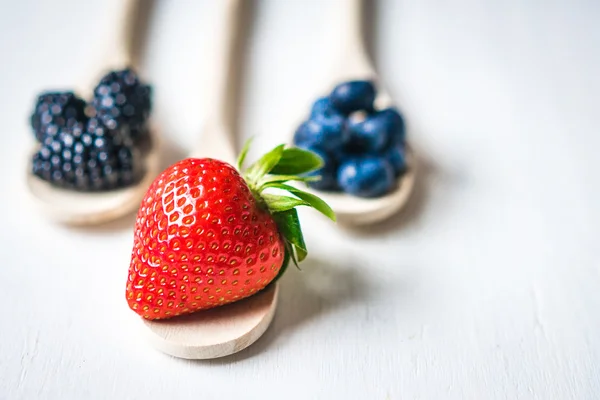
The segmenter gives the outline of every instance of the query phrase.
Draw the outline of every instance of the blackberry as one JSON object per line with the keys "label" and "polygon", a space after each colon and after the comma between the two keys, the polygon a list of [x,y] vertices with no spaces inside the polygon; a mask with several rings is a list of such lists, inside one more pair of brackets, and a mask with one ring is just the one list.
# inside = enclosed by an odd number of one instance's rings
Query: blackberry
{"label": "blackberry", "polygon": [[97,117],[93,117],[89,119],[86,128],[86,132],[95,136],[106,138],[112,145],[119,146],[123,145],[126,146],[133,146],[134,142],[129,125],[124,125],[116,129],[110,129],[104,125],[104,123]]}
{"label": "blackberry", "polygon": [[38,141],[42,142],[48,136],[55,136],[61,128],[72,127],[75,123],[85,121],[86,117],[85,112],[86,102],[82,99],[78,97],[72,92],[47,92],[39,95],[35,105],[34,111],[30,118],[31,126]]}
{"label": "blackberry", "polygon": [[150,128],[146,125],[147,126],[138,127],[130,131],[130,134],[133,140],[134,146],[139,149],[142,154],[145,155],[149,152],[152,146],[152,139],[150,133]]}
{"label": "blackberry", "polygon": [[96,117],[89,118],[87,125],[87,131],[95,134],[99,136],[107,136],[112,143],[117,146],[125,145],[126,146],[133,146],[139,149],[144,155],[148,152],[151,146],[151,139],[148,126],[148,125],[132,127],[127,124],[122,125],[115,129],[108,129],[100,118]]}
{"label": "blackberry", "polygon": [[63,128],[57,135],[46,137],[40,149],[33,157],[32,170],[35,175],[55,186],[82,191],[104,191],[129,186],[137,182],[142,177],[141,158],[139,152],[129,143],[116,144],[119,140],[113,131],[99,129],[89,132],[83,123],[76,123],[72,126]]}
{"label": "blackberry", "polygon": [[135,72],[131,69],[127,69],[116,71],[111,71],[102,78],[94,90],[94,97],[92,101],[92,105],[95,110],[95,116],[99,118],[106,127],[111,130],[115,130],[124,129],[126,125],[129,126],[130,132],[134,140],[138,140],[137,135],[143,132],[152,107],[151,96],[151,87],[142,83]]}

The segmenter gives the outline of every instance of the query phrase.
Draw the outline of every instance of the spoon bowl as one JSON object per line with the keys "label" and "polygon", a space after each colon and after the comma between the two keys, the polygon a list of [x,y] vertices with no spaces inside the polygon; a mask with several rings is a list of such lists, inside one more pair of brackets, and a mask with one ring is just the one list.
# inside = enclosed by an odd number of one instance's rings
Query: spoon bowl
{"label": "spoon bowl", "polygon": [[[142,320],[142,329],[152,345],[160,351],[176,357],[188,359],[209,359],[231,355],[251,345],[266,331],[272,320],[277,307],[278,283],[273,283],[261,291],[247,298],[208,310],[198,311],[188,315],[175,317],[163,320]],[[231,123],[232,114],[230,109],[233,99],[232,75],[235,71],[233,67],[239,64],[234,61],[238,25],[243,2],[239,0],[223,0],[223,25],[216,46],[212,64],[214,70],[206,93],[213,107],[207,118],[200,141],[190,153],[189,158],[214,158],[235,165],[235,154]]]}
{"label": "spoon bowl", "polygon": [[[373,198],[364,198],[340,192],[331,192],[314,189],[302,184],[296,183],[295,186],[302,185],[302,189],[310,192],[322,198],[334,211],[339,224],[349,226],[358,226],[377,223],[383,221],[401,210],[409,200],[414,188],[417,172],[416,158],[410,145],[406,142],[405,149],[405,157],[406,167],[402,174],[398,177],[391,191],[381,197]],[[375,82],[378,92],[375,102],[376,109],[382,109],[393,106],[392,98],[377,81],[374,70],[365,56],[360,55],[354,57],[354,62],[345,65],[334,75],[338,78],[329,83],[321,93],[327,93],[337,84],[345,81],[358,80],[370,80]]]}
{"label": "spoon bowl", "polygon": [[[321,87],[320,95],[327,94],[337,85],[343,82],[361,80],[373,82],[377,90],[377,94],[374,105],[376,109],[382,109],[394,106],[393,99],[387,91],[378,76],[366,51],[362,36],[362,16],[363,0],[338,0],[332,14],[339,17],[340,50],[335,61],[333,69],[328,75]],[[412,194],[416,177],[416,162],[412,148],[406,143],[405,148],[406,169],[396,180],[394,187],[389,193],[377,198],[363,198],[340,192],[330,192],[303,187],[302,189],[310,191],[316,194],[329,204],[336,214],[338,223],[345,225],[362,225],[380,222],[402,209]],[[306,111],[310,109],[310,104],[302,108],[304,117],[295,119],[300,122],[305,119]],[[298,122],[294,126],[300,126]]]}
{"label": "spoon bowl", "polygon": [[135,185],[104,192],[81,192],[56,187],[34,175],[31,171],[31,160],[27,172],[26,181],[29,194],[34,203],[43,214],[55,221],[71,225],[90,225],[104,223],[121,217],[138,208],[142,199],[153,180],[160,172],[160,160],[158,148],[158,135],[152,133],[152,145],[144,158],[144,175]]}
{"label": "spoon bowl", "polygon": [[254,295],[241,301],[194,313],[165,320],[143,320],[143,330],[145,335],[155,348],[165,353],[176,357],[188,359],[213,359],[233,354],[246,348],[259,339],[269,326],[274,316],[276,308],[278,295],[278,284],[273,284]]}
{"label": "spoon bowl", "polygon": [[[139,150],[143,153],[143,177],[135,185],[107,191],[84,192],[58,187],[32,174],[32,157],[39,148],[39,145],[34,146],[34,150],[30,153],[26,177],[26,185],[30,196],[41,212],[55,221],[73,225],[92,225],[108,222],[135,210],[139,205],[152,180],[158,175],[160,166],[159,153],[159,138],[156,127],[151,123],[149,147]],[[123,0],[117,4],[118,9],[114,13],[117,17],[114,26],[106,37],[105,52],[99,52],[98,67],[95,71],[87,71],[80,80],[76,92],[83,97],[91,97],[91,89],[96,81],[108,71],[137,65],[134,55],[134,38],[139,22],[137,18],[142,6],[147,6],[143,0]]]}

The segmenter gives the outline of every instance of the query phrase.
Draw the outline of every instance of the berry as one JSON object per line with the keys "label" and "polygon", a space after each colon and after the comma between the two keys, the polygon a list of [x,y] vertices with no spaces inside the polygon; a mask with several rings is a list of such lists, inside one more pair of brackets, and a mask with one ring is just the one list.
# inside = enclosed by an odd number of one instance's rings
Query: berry
{"label": "berry", "polygon": [[404,172],[406,168],[406,164],[404,146],[397,144],[393,144],[384,151],[384,158],[389,162],[393,169],[396,177],[400,175]]}
{"label": "berry", "polygon": [[116,146],[133,146],[134,142],[131,136],[129,127],[126,125],[117,129],[112,130],[108,129],[98,117],[93,117],[89,119],[86,128],[86,132],[95,136],[105,138],[112,144]]}
{"label": "berry", "polygon": [[284,253],[284,243],[270,214],[258,205],[246,183],[233,167],[218,160],[206,159],[186,159],[175,164],[162,173],[150,187],[139,211],[134,233],[135,237],[127,289],[127,297],[130,307],[137,312],[151,318],[163,318],[231,302],[250,295],[262,289],[276,277],[283,263]]}
{"label": "berry", "polygon": [[321,97],[314,102],[311,111],[310,117],[315,118],[319,116],[328,116],[337,113],[337,112],[333,107],[329,98],[327,97]]}
{"label": "berry", "polygon": [[396,144],[400,144],[404,143],[405,139],[405,123],[403,118],[397,109],[389,107],[376,113],[378,119],[386,131],[389,138],[390,142]]}
{"label": "berry", "polygon": [[130,131],[130,136],[133,140],[134,146],[139,149],[142,154],[145,155],[149,152],[152,147],[152,138],[150,134],[150,126],[141,126],[135,128]]}
{"label": "berry", "polygon": [[85,112],[86,102],[71,92],[47,92],[38,96],[34,111],[30,118],[30,122],[36,138],[39,142],[43,142],[47,136],[53,136],[57,135],[59,130],[66,127],[72,127],[75,123],[85,121],[86,117]]}
{"label": "berry", "polygon": [[384,157],[390,164],[394,170],[395,176],[399,176],[405,171],[406,167],[405,149],[402,145],[398,144],[391,144],[383,153]]}
{"label": "berry", "polygon": [[322,168],[310,172],[305,175],[310,176],[316,176],[320,177],[320,180],[307,182],[308,186],[315,189],[325,191],[338,191],[339,189],[337,182],[337,168],[338,164],[334,156],[334,155],[324,152],[318,149],[308,149],[319,156],[323,160],[324,164]]}
{"label": "berry", "polygon": [[348,133],[344,126],[344,118],[338,115],[333,114],[328,116],[321,115],[304,122],[299,127],[295,133],[294,138],[294,142],[298,147],[307,148],[316,148],[324,150],[331,150],[340,147],[347,141]]}
{"label": "berry", "polygon": [[345,192],[356,196],[369,198],[382,196],[390,191],[394,183],[394,172],[392,167],[385,159],[372,156],[364,156],[348,160],[341,165],[338,172],[338,183]]}
{"label": "berry", "polygon": [[92,103],[97,116],[107,128],[113,130],[120,129],[128,125],[132,134],[139,132],[143,132],[142,128],[145,124],[151,112],[151,90],[150,86],[143,84],[133,70],[128,69],[117,71],[112,71],[102,78],[94,91],[94,96]]}
{"label": "berry", "polygon": [[354,158],[363,154],[364,154],[364,149],[356,144],[349,140],[343,145],[331,151],[331,153],[336,161],[337,161],[338,165],[344,161],[348,159]]}
{"label": "berry", "polygon": [[65,127],[56,136],[47,136],[40,149],[33,157],[32,170],[33,174],[57,187],[72,189],[80,191],[104,191],[129,186],[137,182],[141,175],[141,171],[138,152],[133,147],[123,144],[118,145],[114,143],[110,132],[105,132],[99,129],[95,131],[86,131],[82,123],[76,123],[71,127]]}
{"label": "berry", "polygon": [[350,143],[356,148],[360,148],[363,152],[370,153],[375,153],[380,151],[388,144],[390,135],[388,120],[382,115],[378,113],[373,113],[375,114],[367,115],[365,119],[361,121],[350,119],[348,124],[349,138]]}
{"label": "berry", "polygon": [[348,81],[340,84],[335,87],[329,96],[331,103],[336,110],[341,113],[347,115],[353,112],[361,110],[370,111],[373,109],[373,104],[375,99],[376,91],[372,82],[368,81]]}
{"label": "berry", "polygon": [[[126,288],[126,297],[129,307],[146,319],[163,319],[231,303],[254,294],[262,289],[283,273],[290,259],[295,262],[303,260],[307,253],[299,227],[298,215],[293,205],[310,205],[334,219],[332,211],[322,200],[285,184],[286,177],[274,173],[277,169],[291,171],[296,167],[290,161],[302,159],[295,171],[308,172],[299,165],[318,165],[318,159],[310,152],[279,146],[245,171],[243,178],[232,165],[214,159],[185,159],[169,167],[153,182],[141,204],[134,229],[134,243]],[[269,194],[264,191],[271,187],[286,190],[298,198]],[[237,165],[242,165],[247,150],[246,146]]]}

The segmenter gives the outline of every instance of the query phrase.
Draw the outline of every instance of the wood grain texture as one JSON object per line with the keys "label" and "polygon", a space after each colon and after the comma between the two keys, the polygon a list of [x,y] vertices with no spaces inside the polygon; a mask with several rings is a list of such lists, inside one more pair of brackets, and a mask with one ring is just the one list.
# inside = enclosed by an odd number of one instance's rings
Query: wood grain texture
{"label": "wood grain texture", "polygon": [[[270,328],[255,344],[231,357],[201,362],[176,359],[148,347],[125,301],[125,285],[132,242],[133,217],[93,229],[67,229],[40,218],[28,205],[20,164],[29,148],[22,127],[36,91],[50,83],[68,86],[74,72],[85,69],[110,20],[111,1],[52,1],[1,1],[1,39],[0,96],[0,170],[4,179],[0,207],[0,251],[4,259],[0,271],[0,400],[50,399],[349,399],[590,400],[600,398],[600,252],[600,205],[598,110],[600,102],[599,3],[581,0],[544,2],[504,1],[457,2],[390,0],[374,1],[369,48],[381,77],[406,114],[410,139],[422,168],[411,199],[402,213],[366,230],[343,231],[308,210],[300,210],[310,255],[300,272],[292,267],[281,281],[278,309]],[[333,45],[326,11],[336,0],[254,0],[255,10],[249,30],[238,142],[256,135],[250,160],[287,137],[293,111],[311,99]],[[209,52],[219,1],[202,0],[182,2],[157,1],[144,67],[157,87],[157,110],[169,147],[189,149],[197,142],[208,106],[201,90],[209,73]]]}

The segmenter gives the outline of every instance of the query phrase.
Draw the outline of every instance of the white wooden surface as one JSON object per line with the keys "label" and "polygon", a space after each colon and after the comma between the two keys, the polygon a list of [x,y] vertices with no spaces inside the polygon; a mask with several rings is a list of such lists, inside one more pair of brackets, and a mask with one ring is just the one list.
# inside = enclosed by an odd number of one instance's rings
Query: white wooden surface
{"label": "white wooden surface", "polygon": [[[0,1],[0,118],[1,122],[0,169],[5,184],[0,201],[0,255],[0,399],[269,399],[596,399],[600,397],[600,178],[600,140],[598,108],[600,101],[600,5],[592,0],[530,1],[377,1],[374,55],[378,69],[407,114],[412,142],[424,159],[426,175],[406,213],[366,232],[342,232],[311,212],[304,212],[306,234],[311,256],[300,273],[292,269],[281,283],[280,305],[271,328],[255,345],[231,358],[206,362],[183,361],[161,354],[135,336],[135,321],[123,298],[132,234],[132,217],[100,228],[68,229],[54,225],[31,212],[20,170],[29,146],[23,128],[35,91],[50,84],[67,85],[92,61],[93,43],[99,42],[116,0],[106,1]],[[336,0],[249,1],[255,8],[247,46],[239,140],[257,134],[253,156],[284,138],[295,105],[314,95],[310,84],[318,78],[332,44],[327,35],[327,5]],[[171,145],[171,160],[178,158],[177,148],[191,148],[202,125],[204,76],[216,1],[157,2],[145,64],[156,85],[157,114]]]}

